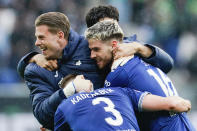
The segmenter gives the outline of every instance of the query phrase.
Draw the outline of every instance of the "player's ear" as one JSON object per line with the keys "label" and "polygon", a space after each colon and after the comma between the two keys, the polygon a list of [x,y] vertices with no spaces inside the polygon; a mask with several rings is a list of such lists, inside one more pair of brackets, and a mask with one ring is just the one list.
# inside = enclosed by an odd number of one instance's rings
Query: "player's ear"
{"label": "player's ear", "polygon": [[112,47],[115,48],[117,47],[118,43],[118,41],[114,40],[112,40]]}
{"label": "player's ear", "polygon": [[58,32],[58,36],[60,39],[64,38],[64,32],[60,31]]}

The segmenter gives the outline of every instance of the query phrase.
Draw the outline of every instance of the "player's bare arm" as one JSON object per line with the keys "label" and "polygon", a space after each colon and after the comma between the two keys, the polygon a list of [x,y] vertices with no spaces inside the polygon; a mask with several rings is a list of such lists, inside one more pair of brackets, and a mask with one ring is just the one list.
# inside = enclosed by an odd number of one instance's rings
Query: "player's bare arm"
{"label": "player's bare arm", "polygon": [[29,61],[29,63],[35,62],[33,63],[35,63],[41,67],[46,69],[50,71],[54,70],[58,68],[57,60],[56,59],[52,60],[47,60],[44,55],[40,54],[36,54],[38,55],[34,55]]}
{"label": "player's bare arm", "polygon": [[138,53],[138,55],[139,53],[142,57],[147,58],[151,56],[153,52],[152,49],[151,49],[148,47],[138,42],[131,42],[133,43],[125,44],[124,43],[122,44],[117,45],[116,49],[115,47],[113,51],[114,55],[114,59],[118,59],[118,58],[127,56],[131,56]]}
{"label": "player's bare arm", "polygon": [[191,108],[191,104],[189,100],[186,100],[180,97],[176,96],[161,97],[161,96],[152,95],[148,94],[150,95],[146,95],[143,100],[142,106],[144,110],[151,111],[155,111],[164,110],[176,112],[188,112]]}

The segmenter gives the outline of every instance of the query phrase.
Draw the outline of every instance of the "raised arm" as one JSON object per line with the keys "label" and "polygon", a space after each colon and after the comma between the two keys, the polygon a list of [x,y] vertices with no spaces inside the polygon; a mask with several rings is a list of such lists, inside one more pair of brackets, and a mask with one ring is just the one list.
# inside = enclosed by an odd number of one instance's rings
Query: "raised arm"
{"label": "raised arm", "polygon": [[45,55],[40,54],[37,52],[31,52],[27,54],[23,57],[21,59],[18,63],[17,70],[21,77],[24,78],[24,73],[26,66],[30,63],[35,63],[41,67],[51,71],[56,69],[58,68],[57,61],[58,60],[46,60],[44,56]]}
{"label": "raised arm", "polygon": [[22,57],[18,63],[17,68],[17,70],[19,74],[23,79],[24,77],[24,72],[26,67],[29,63],[29,60],[34,56],[39,53],[37,52],[31,52]]}
{"label": "raised arm", "polygon": [[160,48],[159,47],[148,44],[143,45],[145,46],[152,49],[153,51],[152,55],[148,57],[143,57],[142,55],[142,59],[146,62],[152,65],[161,69],[164,73],[168,73],[173,67],[174,65],[174,61],[171,56],[166,53],[165,51]]}
{"label": "raised arm", "polygon": [[136,41],[133,42],[125,44],[121,44],[116,48],[114,50],[115,59],[126,56],[129,56],[135,54],[139,55],[144,61],[156,67],[160,68],[163,72],[168,73],[172,68],[174,64],[174,62],[172,58],[164,51],[158,47],[148,44],[146,44],[144,45]]}

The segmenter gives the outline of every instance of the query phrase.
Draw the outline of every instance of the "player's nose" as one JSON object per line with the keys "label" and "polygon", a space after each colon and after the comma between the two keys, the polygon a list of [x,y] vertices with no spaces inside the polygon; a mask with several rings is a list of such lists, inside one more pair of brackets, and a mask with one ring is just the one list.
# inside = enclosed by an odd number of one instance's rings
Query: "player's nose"
{"label": "player's nose", "polygon": [[96,57],[96,53],[93,52],[95,51],[91,51],[91,59],[95,59]]}
{"label": "player's nose", "polygon": [[35,46],[40,46],[41,45],[41,41],[37,39],[35,42]]}

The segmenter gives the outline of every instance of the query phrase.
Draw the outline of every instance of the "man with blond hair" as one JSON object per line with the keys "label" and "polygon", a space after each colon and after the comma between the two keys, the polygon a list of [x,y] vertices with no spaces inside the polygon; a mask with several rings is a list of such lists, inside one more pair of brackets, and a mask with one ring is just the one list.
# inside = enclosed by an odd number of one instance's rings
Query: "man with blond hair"
{"label": "man with blond hair", "polygon": [[[96,60],[98,67],[102,69],[109,66],[111,67],[111,71],[106,78],[105,83],[105,87],[126,87],[137,90],[142,91],[147,91],[155,95],[166,97],[171,96],[178,96],[178,94],[170,79],[168,78],[166,74],[159,69],[144,62],[142,59],[135,55],[118,59],[119,60],[114,60],[112,54],[113,48],[122,43],[123,41],[124,34],[121,28],[116,21],[109,20],[105,21],[99,22],[86,30],[85,35],[89,43],[89,47],[91,51],[91,58]],[[180,130],[184,131],[189,130],[193,131],[195,130],[191,123],[187,117],[186,113],[179,113],[160,111],[162,112],[155,113],[143,114],[141,118],[137,119],[143,121],[143,129],[147,130],[156,131],[169,131]]]}

